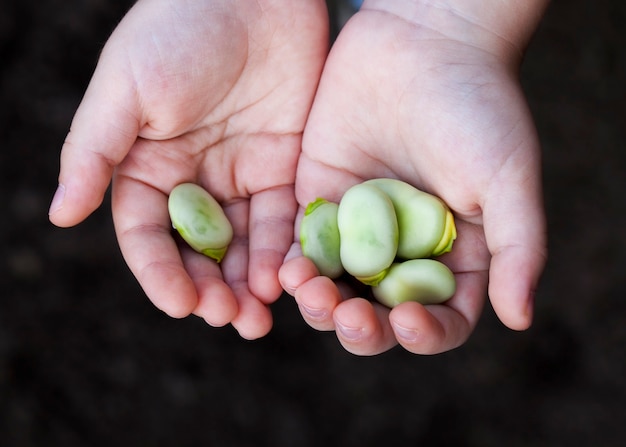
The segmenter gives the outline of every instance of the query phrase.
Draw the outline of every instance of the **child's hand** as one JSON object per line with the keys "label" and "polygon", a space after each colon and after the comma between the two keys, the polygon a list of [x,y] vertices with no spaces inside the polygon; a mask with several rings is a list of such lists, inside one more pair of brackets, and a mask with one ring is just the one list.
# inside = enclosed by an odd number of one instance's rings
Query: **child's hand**
{"label": "child's hand", "polygon": [[[488,291],[493,307],[504,324],[519,331],[530,326],[533,310],[533,293],[546,259],[545,227],[541,196],[539,148],[536,132],[516,75],[520,53],[496,35],[484,41],[471,40],[485,31],[463,21],[460,34],[452,37],[419,22],[420,16],[401,17],[394,11],[374,11],[373,7],[387,2],[366,1],[363,9],[343,28],[327,62],[305,132],[296,183],[296,197],[301,208],[319,196],[337,202],[348,187],[367,178],[396,177],[443,198],[455,213],[459,236],[451,253],[440,258],[456,273],[457,294],[445,304],[424,306],[407,302],[391,310],[357,297],[363,293],[319,275],[310,260],[303,258],[297,240],[281,270],[281,284],[294,296],[306,321],[317,330],[335,330],[345,349],[360,355],[377,354],[399,343],[413,353],[437,353],[457,347],[467,339],[478,320]],[[389,2],[391,8],[401,3]]]}
{"label": "child's hand", "polygon": [[[127,263],[154,304],[171,316],[182,317],[194,312],[216,327],[231,322],[244,338],[257,338],[267,333],[273,323],[267,306],[281,294],[277,273],[292,240],[293,222],[297,207],[293,187],[302,133],[327,50],[327,19],[324,1],[267,0],[254,2],[203,0],[188,2],[169,0],[140,0],[124,18],[107,43],[62,150],[59,190],[51,207],[50,220],[60,226],[76,225],[99,206],[113,175],[112,210],[120,246]],[[176,184],[195,181],[219,199],[234,227],[234,239],[224,260],[219,265],[181,245],[173,239],[167,208],[167,195]]]}

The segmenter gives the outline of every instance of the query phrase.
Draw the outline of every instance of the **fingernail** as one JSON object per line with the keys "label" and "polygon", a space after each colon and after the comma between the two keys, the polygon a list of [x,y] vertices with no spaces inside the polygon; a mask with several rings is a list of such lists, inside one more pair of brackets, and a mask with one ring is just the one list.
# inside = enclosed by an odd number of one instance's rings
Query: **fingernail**
{"label": "fingernail", "polygon": [[301,307],[305,314],[307,314],[311,319],[316,320],[321,320],[325,319],[328,315],[328,311],[325,309],[312,308],[304,305],[299,306]]}
{"label": "fingernail", "polygon": [[362,338],[363,330],[362,328],[357,328],[346,326],[340,323],[335,322],[336,328],[346,340],[351,341],[357,341]]}
{"label": "fingernail", "polygon": [[65,187],[63,184],[59,184],[57,189],[53,197],[49,210],[49,216],[59,211],[62,207],[65,194]]}
{"label": "fingernail", "polygon": [[401,338],[409,342],[413,342],[417,340],[419,333],[417,330],[411,329],[406,328],[395,323],[392,323],[394,331],[397,337]]}

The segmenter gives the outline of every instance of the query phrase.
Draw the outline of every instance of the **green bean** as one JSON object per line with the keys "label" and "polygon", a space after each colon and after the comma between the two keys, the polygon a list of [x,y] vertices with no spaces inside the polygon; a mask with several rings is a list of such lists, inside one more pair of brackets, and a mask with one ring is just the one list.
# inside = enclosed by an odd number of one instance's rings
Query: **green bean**
{"label": "green bean", "polygon": [[376,287],[372,287],[372,293],[379,302],[390,308],[407,301],[415,301],[425,305],[442,303],[454,295],[456,288],[456,282],[453,274],[447,266],[437,260],[427,259],[414,259],[392,265],[384,279]]}
{"label": "green bean", "polygon": [[396,255],[398,239],[398,227],[393,205],[388,196],[375,186],[362,183],[352,187],[345,192],[339,204],[337,218],[340,237],[340,259],[346,271],[364,283],[370,285],[376,285],[385,275],[387,270],[394,260]]}
{"label": "green bean", "polygon": [[233,236],[233,229],[220,204],[203,188],[193,183],[185,183],[177,186],[171,191],[168,201],[168,208],[171,220],[174,227],[185,241],[196,251],[205,255],[219,262],[223,259]]}
{"label": "green bean", "polygon": [[342,275],[344,271],[340,258],[340,237],[337,222],[338,204],[330,202],[324,199],[319,198],[307,206],[300,227],[300,239],[303,255],[312,260],[318,269],[321,275],[334,279]]}
{"label": "green bean", "polygon": [[451,250],[456,234],[456,230],[452,214],[446,205],[439,198],[419,190],[411,185],[400,180],[387,178],[380,178],[363,182],[378,188],[388,195],[392,202],[398,220],[399,236],[397,253],[400,258],[407,259],[416,259],[437,256]]}

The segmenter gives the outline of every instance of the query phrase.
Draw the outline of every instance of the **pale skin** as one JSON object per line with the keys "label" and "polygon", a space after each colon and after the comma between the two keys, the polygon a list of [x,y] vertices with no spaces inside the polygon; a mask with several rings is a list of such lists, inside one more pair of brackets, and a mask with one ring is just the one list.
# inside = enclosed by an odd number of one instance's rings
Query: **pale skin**
{"label": "pale skin", "polygon": [[296,197],[301,208],[319,196],[336,202],[351,185],[370,178],[396,177],[444,199],[456,215],[458,238],[451,253],[440,258],[454,271],[458,288],[453,298],[442,305],[402,304],[391,310],[363,298],[363,291],[318,275],[314,265],[302,255],[296,240],[280,273],[282,285],[295,299],[307,324],[320,331],[334,330],[345,349],[357,355],[376,355],[399,344],[412,353],[433,354],[453,349],[466,341],[478,321],[487,295],[500,320],[511,329],[526,330],[532,322],[534,292],[546,259],[546,236],[541,194],[539,142],[517,76],[522,54],[547,2],[542,0],[523,2],[366,0],[361,10],[347,24],[330,52],[306,128],[296,179]]}
{"label": "pale skin", "polygon": [[[289,0],[238,1],[224,0],[140,0],[129,12],[108,40],[83,100],[76,113],[61,154],[60,187],[51,205],[50,220],[61,227],[77,225],[99,206],[112,179],[112,213],[122,255],[151,301],[171,317],[200,316],[213,326],[232,324],[245,339],[260,338],[272,328],[272,317],[268,306],[282,294],[277,272],[293,239],[293,223],[297,207],[293,190],[303,129],[328,48],[328,22],[324,1],[293,2]],[[221,203],[234,228],[234,239],[221,265],[193,251],[174,239],[167,209],[167,195],[174,186],[185,181],[201,184]]]}
{"label": "pale skin", "polygon": [[[112,212],[123,256],[153,304],[174,318],[196,313],[214,327],[231,323],[245,339],[259,338],[271,330],[272,318],[268,306],[281,294],[281,287],[294,296],[307,323],[318,330],[335,330],[345,349],[364,356],[386,351],[399,343],[413,353],[437,353],[459,346],[467,339],[480,315],[487,290],[499,318],[512,329],[525,329],[532,320],[532,294],[545,261],[545,227],[542,210],[538,143],[534,127],[516,77],[521,52],[536,25],[545,1],[533,0],[514,2],[370,0],[342,32],[326,63],[312,110],[311,106],[327,53],[328,20],[323,1],[139,0],[108,41],[62,151],[58,191],[51,206],[50,219],[59,226],[76,225],[98,207],[112,178]],[[311,262],[300,256],[294,237],[295,212],[320,195],[336,202],[350,185],[374,177],[396,177],[443,198],[456,214],[459,234],[453,253],[442,258],[456,274],[458,293],[444,305],[427,307],[408,302],[391,311],[361,298],[355,291],[318,275]],[[220,265],[175,242],[167,213],[167,194],[178,182],[199,182],[221,203],[234,228],[234,242]]]}

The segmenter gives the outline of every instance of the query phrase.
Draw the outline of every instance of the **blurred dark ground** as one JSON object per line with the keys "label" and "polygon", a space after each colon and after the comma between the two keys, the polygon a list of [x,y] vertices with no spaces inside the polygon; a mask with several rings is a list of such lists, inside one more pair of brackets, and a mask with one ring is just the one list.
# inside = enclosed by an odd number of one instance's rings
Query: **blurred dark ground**
{"label": "blurred dark ground", "polygon": [[503,328],[488,306],[476,331],[464,347],[438,356],[416,356],[397,349],[373,358],[358,358],[344,351],[332,333],[317,333],[304,324],[289,296],[275,304],[275,327],[268,337],[251,343],[240,339],[232,328],[213,329],[194,318],[173,320],[160,313],[147,300],[126,267],[117,248],[108,203],[78,228],[59,230],[47,222],[47,206],[55,188],[60,147],[104,42],[131,2],[99,0],[25,0],[4,2],[0,19],[1,164],[0,197],[5,210],[1,228],[0,311],[0,446],[329,446],[336,445],[547,446],[622,446],[626,441],[626,205],[626,113],[626,4],[621,0],[554,0],[528,52],[522,76],[544,147],[545,192],[550,234],[550,259],[537,298],[535,324],[522,334]]}

